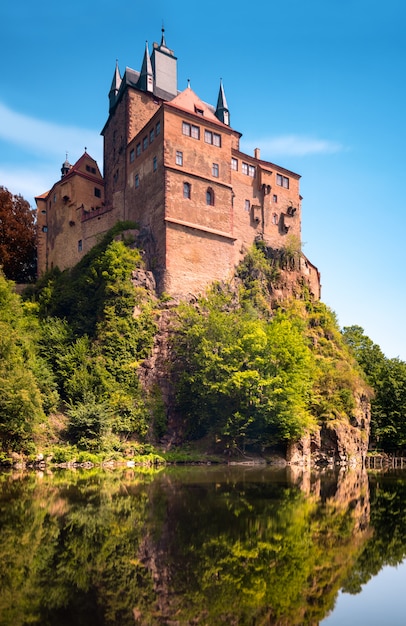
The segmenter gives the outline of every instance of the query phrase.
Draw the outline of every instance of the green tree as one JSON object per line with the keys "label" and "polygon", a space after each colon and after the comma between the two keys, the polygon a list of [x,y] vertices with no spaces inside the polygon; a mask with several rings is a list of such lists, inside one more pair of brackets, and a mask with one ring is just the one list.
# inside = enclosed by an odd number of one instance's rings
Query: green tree
{"label": "green tree", "polygon": [[406,446],[406,363],[398,359],[390,359],[386,358],[379,346],[366,336],[362,328],[358,326],[353,326],[342,329],[344,338],[353,351],[355,356],[375,394],[371,404],[371,440],[379,447],[389,451]]}
{"label": "green tree", "polygon": [[36,237],[35,214],[26,200],[20,195],[13,195],[4,187],[0,186],[0,266],[8,279],[21,283],[32,282],[36,277]]}
{"label": "green tree", "polygon": [[0,273],[0,446],[2,450],[29,450],[36,425],[45,418],[43,407],[43,399],[35,372],[39,370],[36,351],[36,343],[34,331],[36,324],[35,318],[25,311],[20,297],[13,292],[13,285]]}

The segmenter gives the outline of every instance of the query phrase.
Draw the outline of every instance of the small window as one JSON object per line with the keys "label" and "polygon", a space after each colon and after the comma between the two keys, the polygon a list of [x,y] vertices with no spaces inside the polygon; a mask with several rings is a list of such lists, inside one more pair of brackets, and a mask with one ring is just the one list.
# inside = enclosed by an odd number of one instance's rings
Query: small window
{"label": "small window", "polygon": [[248,164],[244,162],[242,162],[242,173],[246,175],[248,175]]}
{"label": "small window", "polygon": [[135,158],[135,151],[133,148],[130,152],[130,163],[134,162]]}
{"label": "small window", "polygon": [[279,224],[278,223],[278,215],[275,213],[273,213],[272,218],[272,223],[275,225]]}
{"label": "small window", "polygon": [[184,182],[183,185],[183,197],[186,199],[190,199],[191,197],[191,184],[187,182]]}
{"label": "small window", "polygon": [[138,188],[139,186],[139,174],[137,174],[139,173],[135,174],[134,181],[135,188]]}
{"label": "small window", "polygon": [[195,113],[202,116],[204,115],[204,113],[203,109],[197,108],[195,105]]}
{"label": "small window", "polygon": [[273,202],[276,203],[278,202],[278,198],[276,194],[274,194],[273,197]]}
{"label": "small window", "polygon": [[204,135],[204,141],[209,144],[212,144],[213,142],[213,135],[211,131],[205,130]]}
{"label": "small window", "polygon": [[238,171],[238,160],[236,158],[232,158],[231,161],[231,169],[235,171]]}
{"label": "small window", "polygon": [[245,210],[249,212],[250,210],[251,204],[249,199],[246,199],[245,202]]}
{"label": "small window", "polygon": [[189,123],[183,122],[182,123],[182,133],[187,136],[190,136],[191,134],[191,126]]}
{"label": "small window", "polygon": [[151,129],[149,135],[149,141],[151,144],[154,140],[155,134],[154,129]]}
{"label": "small window", "polygon": [[255,166],[249,165],[248,168],[248,175],[251,177],[255,178],[256,171]]}
{"label": "small window", "polygon": [[94,190],[94,196],[98,198],[101,198],[101,190],[99,188],[95,187]]}
{"label": "small window", "polygon": [[159,120],[156,125],[155,132],[155,133],[157,137],[160,133],[161,128],[161,124]]}
{"label": "small window", "polygon": [[213,145],[217,147],[221,147],[221,135],[216,133],[213,133]]}
{"label": "small window", "polygon": [[48,228],[47,226],[43,226],[42,228],[42,232],[46,233],[48,232]]}
{"label": "small window", "polygon": [[146,150],[148,146],[148,138],[146,135],[143,139],[143,150]]}
{"label": "small window", "polygon": [[141,143],[138,143],[136,146],[136,155],[137,157],[140,156],[141,152]]}
{"label": "small window", "polygon": [[155,172],[157,169],[157,158],[155,155],[153,158],[153,171]]}
{"label": "small window", "polygon": [[56,203],[57,197],[56,192],[53,197],[53,202]]}
{"label": "small window", "polygon": [[210,206],[214,206],[214,193],[212,189],[213,188],[208,188],[206,192],[206,204]]}
{"label": "small window", "polygon": [[183,164],[183,152],[181,151],[176,151],[176,164],[182,166]]}
{"label": "small window", "polygon": [[280,174],[276,174],[276,181],[277,185],[281,186],[287,189],[289,189],[289,178]]}
{"label": "small window", "polygon": [[217,163],[213,163],[212,166],[212,175],[215,177],[219,177],[219,165]]}
{"label": "small window", "polygon": [[78,252],[82,252],[83,248],[82,240],[79,240],[78,243]]}

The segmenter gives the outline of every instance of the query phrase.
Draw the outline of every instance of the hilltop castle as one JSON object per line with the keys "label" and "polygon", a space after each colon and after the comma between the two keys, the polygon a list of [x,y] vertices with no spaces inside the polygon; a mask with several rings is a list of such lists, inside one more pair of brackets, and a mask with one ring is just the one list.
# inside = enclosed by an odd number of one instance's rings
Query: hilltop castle
{"label": "hilltop castle", "polygon": [[[301,200],[298,174],[262,159],[258,148],[252,156],[239,151],[240,133],[231,127],[229,108],[221,80],[216,107],[203,102],[190,87],[178,92],[177,79],[177,58],[167,46],[163,28],[160,44],[154,43],[151,55],[146,45],[140,72],[126,67],[123,77],[116,65],[109,94],[109,115],[102,132],[104,140],[104,177],[97,164],[86,151],[73,166],[66,160],[61,169],[61,179],[47,192],[37,197],[38,245],[38,265],[40,274],[53,267],[64,269],[73,265],[97,242],[97,238],[120,220],[132,220],[138,224],[138,243],[144,251],[147,268],[154,273],[158,291],[180,296],[201,291],[212,281],[228,278],[248,247],[259,238],[275,249],[284,248],[289,235],[301,240]],[[300,269],[316,299],[321,296],[318,270],[303,256]]]}

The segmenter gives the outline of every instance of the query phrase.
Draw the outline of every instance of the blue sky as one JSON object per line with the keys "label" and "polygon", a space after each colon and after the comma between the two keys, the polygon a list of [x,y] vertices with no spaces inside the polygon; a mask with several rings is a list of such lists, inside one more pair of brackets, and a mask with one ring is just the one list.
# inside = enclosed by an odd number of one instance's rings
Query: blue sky
{"label": "blue sky", "polygon": [[163,22],[167,44],[178,56],[178,89],[186,88],[188,78],[194,91],[205,101],[215,104],[222,77],[231,116],[231,125],[242,133],[241,150],[251,153],[259,146],[262,157],[301,174],[304,252],[322,273],[322,300],[336,312],[340,326],[359,324],[388,357],[406,358],[406,298],[404,275],[406,224],[406,203],[404,185],[406,177],[405,72],[406,50],[406,6],[403,0],[387,0],[384,4],[365,0],[286,0],[280,4],[260,0],[254,5],[207,1],[197,5],[183,0],[145,2],[72,0],[68,3],[15,1],[1,3],[0,106],[0,184],[30,200],[49,189],[58,178],[67,151],[70,162],[75,162],[86,148],[102,167],[102,144],[100,133],[108,114],[108,93],[117,58],[122,74],[127,66],[140,70],[145,43],[159,42]]}

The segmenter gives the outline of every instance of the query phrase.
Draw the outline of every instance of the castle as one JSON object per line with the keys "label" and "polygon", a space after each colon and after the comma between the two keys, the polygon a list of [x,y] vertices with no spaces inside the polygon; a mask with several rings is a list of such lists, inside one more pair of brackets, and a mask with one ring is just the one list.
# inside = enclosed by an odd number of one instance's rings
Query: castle
{"label": "castle", "polygon": [[[138,224],[138,243],[144,251],[147,268],[153,272],[158,292],[179,295],[201,292],[211,281],[229,278],[239,261],[255,240],[261,239],[274,249],[284,248],[290,235],[301,241],[301,200],[298,174],[260,158],[259,148],[251,156],[240,151],[240,133],[232,128],[224,88],[221,80],[216,107],[203,102],[189,86],[180,92],[177,86],[177,58],[166,43],[164,28],[160,44],[154,43],[151,55],[146,44],[140,72],[127,67],[122,77],[117,62],[109,94],[109,115],[102,132],[104,143],[103,177],[96,163],[86,151],[73,166],[66,160],[61,169],[62,177],[49,191],[37,197],[38,249],[39,274],[57,266],[62,270],[73,265],[118,221],[132,220]],[[314,297],[320,298],[319,272],[306,258],[301,258],[301,270]]]}

